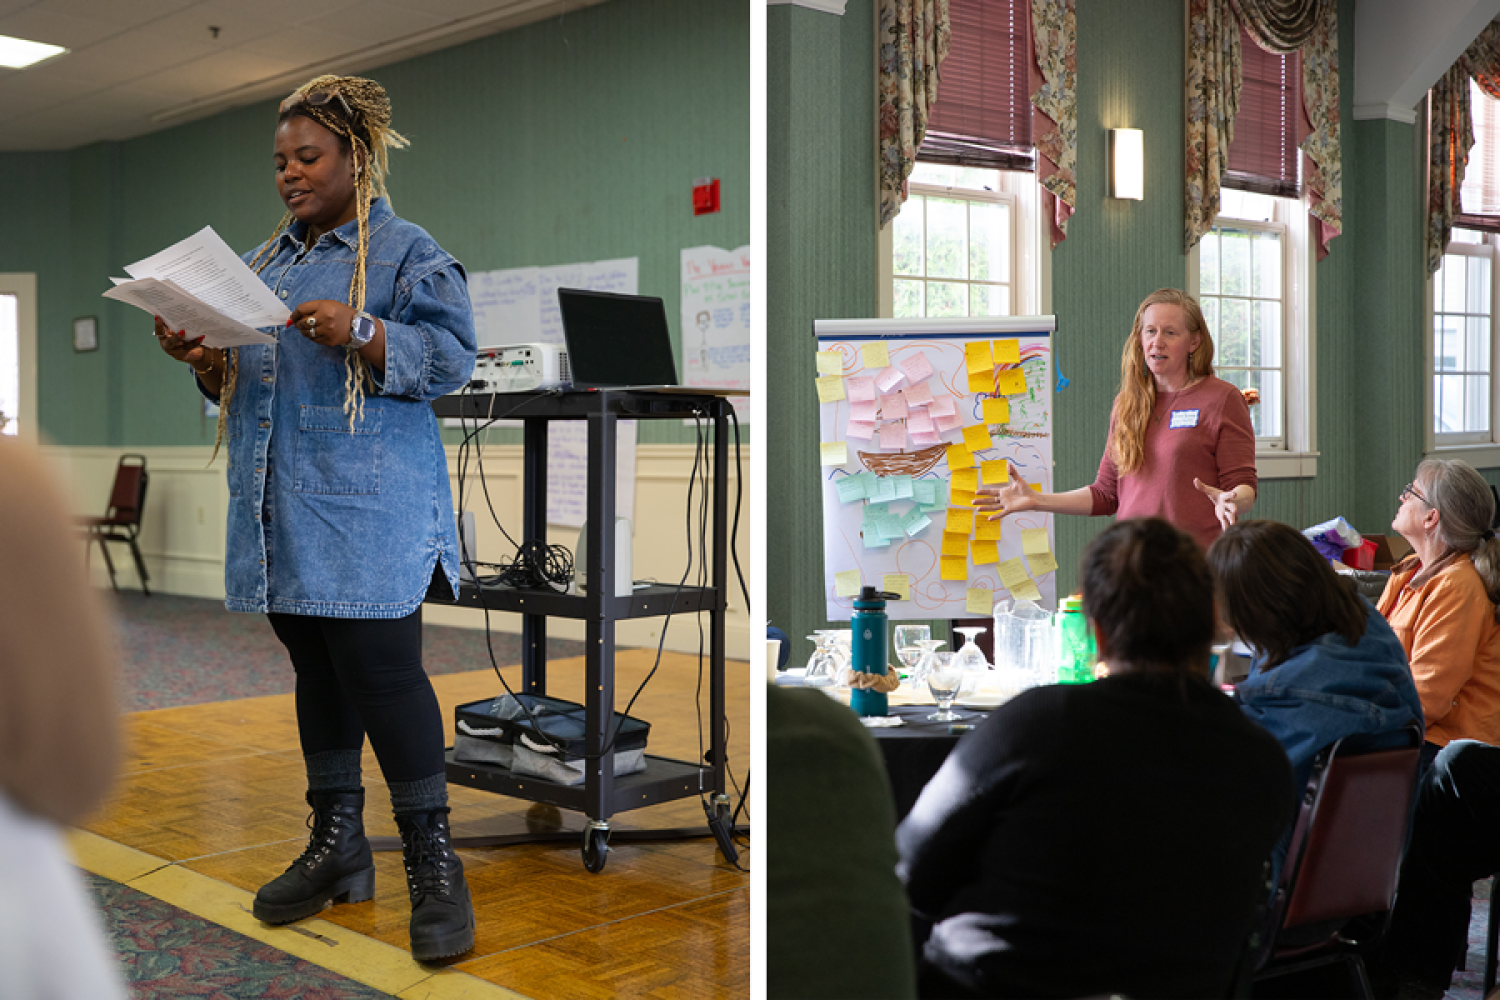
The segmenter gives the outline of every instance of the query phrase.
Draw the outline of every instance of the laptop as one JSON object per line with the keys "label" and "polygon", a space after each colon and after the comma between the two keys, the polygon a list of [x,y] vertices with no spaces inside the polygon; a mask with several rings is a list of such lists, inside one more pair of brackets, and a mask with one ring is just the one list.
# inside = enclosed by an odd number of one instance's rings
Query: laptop
{"label": "laptop", "polygon": [[573,389],[619,389],[719,396],[749,395],[747,388],[691,385],[679,385],[665,309],[662,298],[566,288],[557,288],[558,300]]}

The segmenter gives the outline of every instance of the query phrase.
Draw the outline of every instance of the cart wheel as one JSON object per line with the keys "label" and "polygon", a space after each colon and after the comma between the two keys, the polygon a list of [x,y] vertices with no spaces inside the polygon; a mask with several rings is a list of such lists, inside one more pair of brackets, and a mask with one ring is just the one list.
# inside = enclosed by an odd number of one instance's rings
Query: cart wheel
{"label": "cart wheel", "polygon": [[585,868],[592,873],[601,872],[605,866],[609,849],[608,845],[609,829],[606,824],[595,825],[592,821],[584,832],[582,855]]}

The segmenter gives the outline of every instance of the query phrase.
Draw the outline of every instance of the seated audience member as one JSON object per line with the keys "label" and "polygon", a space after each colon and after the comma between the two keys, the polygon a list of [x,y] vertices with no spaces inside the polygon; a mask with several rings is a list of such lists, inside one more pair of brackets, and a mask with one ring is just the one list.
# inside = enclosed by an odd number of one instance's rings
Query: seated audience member
{"label": "seated audience member", "polygon": [[915,978],[906,896],[895,874],[895,805],[879,750],[851,710],[816,690],[767,688],[766,751],[768,770],[774,775],[767,812],[766,956],[767,996],[772,1000],[898,1000],[915,996]]}
{"label": "seated audience member", "polygon": [[1472,883],[1500,871],[1500,748],[1471,740],[1452,740],[1440,752],[1420,784],[1411,838],[1404,859],[1387,935],[1370,970],[1378,995],[1438,1000],[1447,990],[1458,959],[1467,950]]}
{"label": "seated audience member", "polygon": [[1208,682],[1209,647],[1214,633],[1213,588],[1203,553],[1191,537],[1158,518],[1119,522],[1099,535],[1083,554],[1082,595],[1109,676],[1090,684],[1032,688],[1002,706],[954,749],[896,832],[901,868],[919,931],[919,993],[927,997],[1073,997],[1116,992],[1135,997],[1225,997],[1249,932],[1266,898],[1266,861],[1293,812],[1291,770],[1281,746]]}
{"label": "seated audience member", "polygon": [[1405,727],[1422,724],[1422,709],[1402,645],[1380,613],[1359,595],[1353,580],[1339,576],[1302,534],[1282,523],[1258,519],[1230,526],[1208,550],[1207,559],[1214,581],[1221,620],[1256,652],[1249,676],[1238,684],[1234,695],[1245,713],[1279,740],[1292,765],[1295,792],[1305,788],[1315,754],[1344,736],[1369,736],[1365,749],[1380,748],[1382,734],[1403,735]]}
{"label": "seated audience member", "polygon": [[1485,480],[1471,467],[1461,461],[1425,460],[1418,466],[1415,480],[1403,490],[1392,528],[1413,545],[1413,554],[1395,566],[1377,605],[1407,652],[1426,723],[1423,763],[1429,763],[1441,747],[1458,738],[1500,745],[1500,632],[1495,604],[1500,600],[1500,545],[1491,529],[1495,514],[1495,500]]}

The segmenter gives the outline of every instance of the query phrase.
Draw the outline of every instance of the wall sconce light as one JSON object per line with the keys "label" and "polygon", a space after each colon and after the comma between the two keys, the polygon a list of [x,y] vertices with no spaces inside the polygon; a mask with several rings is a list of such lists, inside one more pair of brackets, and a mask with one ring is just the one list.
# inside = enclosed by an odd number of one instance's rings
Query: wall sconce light
{"label": "wall sconce light", "polygon": [[1121,199],[1143,200],[1144,173],[1143,162],[1143,133],[1141,129],[1126,128],[1108,129],[1109,171],[1109,197]]}

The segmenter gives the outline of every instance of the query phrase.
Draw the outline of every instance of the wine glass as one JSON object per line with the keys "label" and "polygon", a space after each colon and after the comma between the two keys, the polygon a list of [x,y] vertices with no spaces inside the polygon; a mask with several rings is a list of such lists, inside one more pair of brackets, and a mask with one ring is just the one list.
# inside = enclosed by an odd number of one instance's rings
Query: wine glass
{"label": "wine glass", "polygon": [[961,719],[961,715],[951,710],[951,706],[959,694],[964,682],[964,669],[958,662],[958,655],[947,651],[935,651],[930,654],[930,668],[927,674],[927,684],[940,711],[927,716],[928,720],[949,722]]}
{"label": "wine glass", "polygon": [[958,627],[954,629],[965,637],[965,643],[954,656],[963,670],[988,670],[990,666],[983,653],[975,641],[975,636],[984,633],[986,629],[979,627]]}
{"label": "wine glass", "polygon": [[919,651],[917,662],[910,678],[910,683],[917,685],[923,685],[931,665],[931,656],[942,646],[947,642],[943,640],[934,640],[930,639],[917,639],[916,644]]}
{"label": "wine glass", "polygon": [[894,626],[892,646],[900,662],[905,668],[905,679],[910,679],[922,652],[921,647],[917,645],[918,641],[931,639],[930,626],[922,625],[899,624]]}
{"label": "wine glass", "polygon": [[806,637],[815,643],[815,649],[806,669],[804,677],[804,685],[814,687],[830,687],[836,682],[837,662],[834,647],[834,637],[830,631],[818,631]]}

